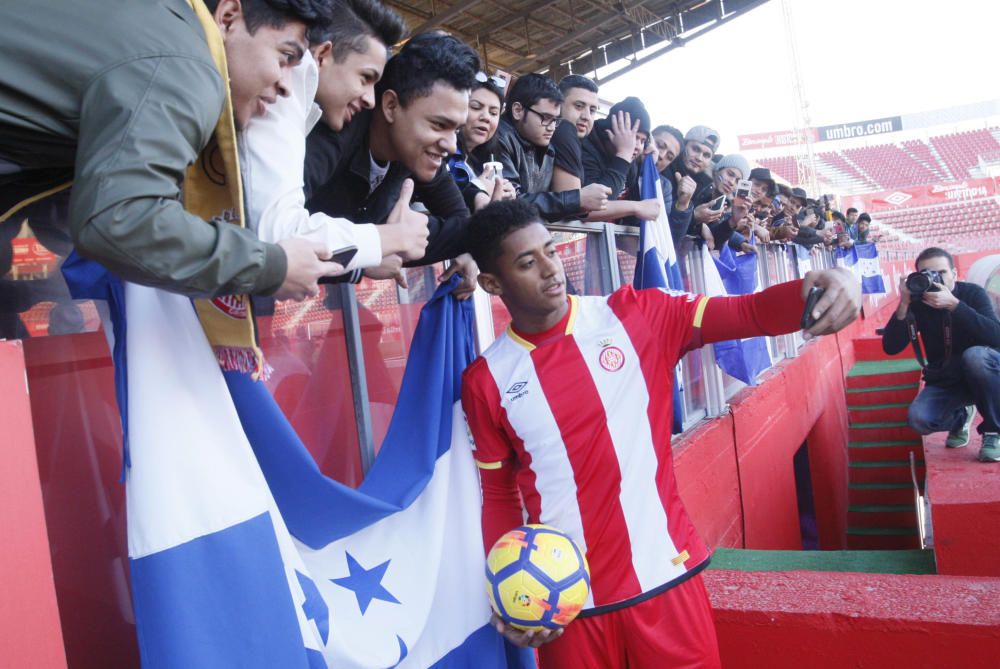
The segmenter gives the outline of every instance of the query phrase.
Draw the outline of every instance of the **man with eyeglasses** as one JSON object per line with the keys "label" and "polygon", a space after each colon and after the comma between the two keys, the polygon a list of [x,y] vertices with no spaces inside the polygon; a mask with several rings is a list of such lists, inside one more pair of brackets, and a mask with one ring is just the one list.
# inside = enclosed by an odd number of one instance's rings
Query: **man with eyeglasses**
{"label": "man with eyeglasses", "polygon": [[496,157],[503,165],[503,177],[512,183],[520,196],[536,206],[547,221],[557,221],[582,216],[605,209],[610,191],[606,186],[596,184],[576,190],[550,192],[555,160],[555,150],[550,144],[554,132],[561,120],[560,115],[563,96],[552,79],[536,74],[528,74],[518,79],[508,93],[504,112],[497,135],[498,153]]}

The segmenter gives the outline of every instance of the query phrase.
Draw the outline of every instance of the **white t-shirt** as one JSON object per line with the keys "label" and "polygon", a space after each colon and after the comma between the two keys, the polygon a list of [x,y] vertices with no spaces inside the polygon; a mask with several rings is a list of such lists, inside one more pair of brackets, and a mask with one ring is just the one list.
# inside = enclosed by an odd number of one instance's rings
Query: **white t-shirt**
{"label": "white t-shirt", "polygon": [[382,253],[379,235],[373,224],[357,224],[343,218],[334,218],[322,213],[310,214],[305,205],[303,169],[306,149],[306,136],[322,115],[320,108],[313,102],[318,85],[318,68],[310,53],[306,52],[301,63],[292,70],[288,82],[290,94],[287,98],[281,97],[269,106],[265,115],[252,118],[239,136],[240,159],[246,200],[247,224],[262,240],[273,243],[292,237],[301,237],[320,242],[331,253],[352,245],[359,249],[348,269],[376,266],[381,263]]}

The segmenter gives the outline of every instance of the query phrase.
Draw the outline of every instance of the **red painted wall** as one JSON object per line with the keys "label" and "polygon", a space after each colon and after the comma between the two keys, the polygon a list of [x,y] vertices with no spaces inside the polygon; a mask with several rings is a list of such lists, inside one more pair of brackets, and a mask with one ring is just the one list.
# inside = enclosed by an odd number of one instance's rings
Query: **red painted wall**
{"label": "red painted wall", "polygon": [[9,667],[55,668],[66,667],[66,663],[47,535],[26,380],[22,343],[18,341],[0,341],[0,424],[3,428],[3,464],[0,468],[0,536],[5,537],[5,547],[0,552],[0,652],[0,664]]}
{"label": "red painted wall", "polygon": [[815,572],[749,572],[710,570],[704,576],[714,613],[723,665],[726,669],[799,668],[821,669],[911,667],[961,667],[965,669],[996,667],[1000,649],[1000,579]]}
{"label": "red painted wall", "polygon": [[767,549],[802,549],[792,458],[803,442],[808,442],[821,547],[835,549],[846,547],[847,455],[847,419],[843,366],[837,337],[824,337],[803,347],[798,358],[783,361],[766,374],[758,387],[746,389],[731,399],[729,414],[691,430],[675,443],[675,466],[681,495],[700,533],[710,546]]}

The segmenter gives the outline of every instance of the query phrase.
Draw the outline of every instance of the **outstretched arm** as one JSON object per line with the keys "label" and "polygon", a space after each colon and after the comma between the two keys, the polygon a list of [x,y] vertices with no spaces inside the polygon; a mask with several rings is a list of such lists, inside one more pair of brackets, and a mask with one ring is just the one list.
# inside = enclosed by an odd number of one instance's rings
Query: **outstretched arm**
{"label": "outstretched arm", "polygon": [[[851,272],[842,268],[808,272],[805,279],[778,284],[759,293],[736,297],[704,298],[698,310],[702,312],[700,319],[696,314],[695,324],[696,328],[689,349],[711,342],[766,335],[771,336],[789,333],[799,329],[806,297],[813,286],[824,288],[824,294],[815,307],[813,316],[819,319],[806,332],[806,338],[833,333],[852,323],[860,311],[861,301],[860,284]],[[700,342],[697,334],[700,323]]]}

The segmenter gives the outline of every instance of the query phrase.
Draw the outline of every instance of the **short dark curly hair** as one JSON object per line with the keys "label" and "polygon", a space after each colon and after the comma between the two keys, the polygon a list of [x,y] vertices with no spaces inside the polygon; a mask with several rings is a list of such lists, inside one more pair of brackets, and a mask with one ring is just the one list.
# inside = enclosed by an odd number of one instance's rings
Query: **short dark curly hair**
{"label": "short dark curly hair", "polygon": [[[333,0],[241,0],[243,18],[248,32],[252,35],[262,26],[280,29],[285,27],[290,20],[305,23],[308,32],[331,22],[333,15]],[[212,12],[216,10],[219,0],[205,0],[206,7]]]}
{"label": "short dark curly hair", "polygon": [[413,36],[387,64],[382,77],[376,86],[376,99],[380,102],[384,91],[393,90],[404,108],[413,98],[428,96],[435,83],[441,82],[459,91],[470,90],[476,81],[476,75],[480,67],[479,57],[471,47],[454,37],[440,32],[428,32]]}
{"label": "short dark curly hair", "polygon": [[504,239],[515,231],[536,223],[543,224],[539,209],[524,199],[518,199],[496,201],[477,211],[471,218],[465,232],[467,249],[482,271],[495,274],[497,268],[496,262],[501,254],[501,246]]}

